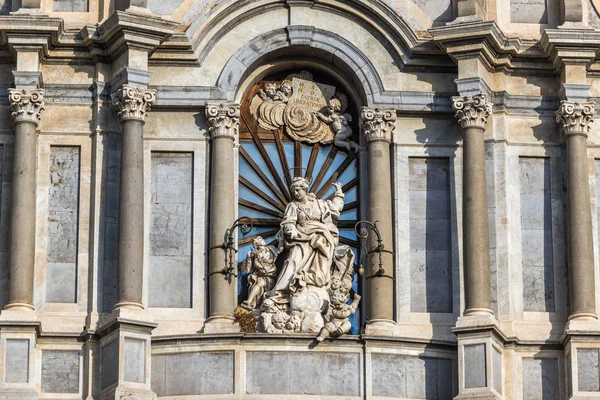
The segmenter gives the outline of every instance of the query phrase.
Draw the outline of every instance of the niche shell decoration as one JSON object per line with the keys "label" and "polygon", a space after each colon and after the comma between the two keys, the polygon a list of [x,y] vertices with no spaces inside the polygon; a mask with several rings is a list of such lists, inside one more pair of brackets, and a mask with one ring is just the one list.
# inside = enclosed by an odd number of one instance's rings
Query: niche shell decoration
{"label": "niche shell decoration", "polygon": [[274,130],[283,129],[288,136],[294,140],[310,144],[320,143],[326,145],[332,143],[347,150],[357,152],[359,148],[358,144],[350,140],[352,133],[350,125],[352,118],[346,111],[349,103],[345,94],[336,91],[336,87],[314,82],[311,73],[304,71],[297,74],[292,74],[280,83],[267,83],[252,99],[250,105],[250,112],[256,119],[260,127],[267,130]]}

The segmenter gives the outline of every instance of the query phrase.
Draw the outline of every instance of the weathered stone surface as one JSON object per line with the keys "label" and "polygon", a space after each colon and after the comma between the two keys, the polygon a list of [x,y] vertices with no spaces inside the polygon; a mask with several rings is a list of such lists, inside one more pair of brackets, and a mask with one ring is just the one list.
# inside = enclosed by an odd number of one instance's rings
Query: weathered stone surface
{"label": "weathered stone surface", "polygon": [[80,355],[78,351],[43,350],[42,353],[42,370],[41,391],[47,393],[79,393],[79,388]]}
{"label": "weathered stone surface", "polygon": [[398,355],[380,354],[372,354],[372,368],[373,374],[372,391],[374,396],[382,396],[398,398],[432,399],[437,398],[442,399],[453,398],[452,360],[437,358],[421,358]]}
{"label": "weathered stone surface", "polygon": [[117,339],[106,345],[101,348],[101,364],[102,368],[101,383],[101,387],[104,389],[108,387],[117,382],[118,376],[119,355],[118,353],[119,347],[119,343]]}
{"label": "weathered stone surface", "polygon": [[580,391],[600,391],[599,350],[597,349],[577,349],[578,371],[578,383]]}
{"label": "weathered stone surface", "polygon": [[503,393],[502,387],[503,389],[502,359],[502,355],[497,349],[493,348],[492,354],[493,382],[492,381],[493,387],[498,393]]}
{"label": "weathered stone surface", "polygon": [[29,340],[13,339],[7,339],[6,342],[5,377],[5,382],[16,383],[25,383],[29,381]]}
{"label": "weathered stone surface", "polygon": [[317,353],[293,352],[287,353],[273,352],[247,352],[247,394],[280,394],[356,396],[360,395],[359,363],[360,359],[358,354]]}
{"label": "weathered stone surface", "polygon": [[144,340],[132,339],[125,339],[124,344],[125,380],[130,382],[145,383],[145,348],[146,344]]}
{"label": "weathered stone surface", "polygon": [[53,0],[53,12],[88,12],[88,0]]}
{"label": "weathered stone surface", "polygon": [[148,0],[148,4],[147,6],[150,11],[154,14],[161,15],[170,15],[182,4],[184,0],[171,0],[167,1],[161,0]]}
{"label": "weathered stone surface", "polygon": [[448,159],[440,158],[409,158],[409,205],[410,227],[411,305],[411,312],[452,312],[452,288],[451,265],[450,197],[449,168]]}
{"label": "weathered stone surface", "polygon": [[79,175],[80,156],[78,147],[62,147],[52,146],[50,150],[50,168],[48,218],[47,272],[46,302],[67,303],[76,303],[78,229]]}
{"label": "weathered stone surface", "polygon": [[465,345],[464,348],[465,382],[465,388],[472,388],[485,387],[487,383],[486,374],[486,344],[477,344],[475,345]]}
{"label": "weathered stone surface", "polygon": [[149,284],[152,295],[149,300],[150,307],[178,307],[182,308],[191,306],[192,224],[192,188],[193,166],[191,153],[152,153],[152,192],[150,242],[150,267]]}
{"label": "weathered stone surface", "polygon": [[550,160],[546,158],[523,158],[519,158],[521,183],[520,197],[521,215],[521,235],[523,290],[523,310],[530,311],[554,312],[555,308],[553,253],[551,192],[550,181]]}
{"label": "weathered stone surface", "polygon": [[232,352],[196,352],[192,353],[184,353],[152,356],[152,390],[156,392],[158,396],[171,396],[223,394],[233,393],[234,387],[234,369]]}
{"label": "weathered stone surface", "polygon": [[559,387],[558,360],[553,358],[543,359],[523,358],[523,400],[558,400],[560,397]]}
{"label": "weathered stone surface", "polygon": [[522,23],[543,24],[548,22],[547,7],[546,0],[510,0],[510,10],[511,22],[516,23]]}

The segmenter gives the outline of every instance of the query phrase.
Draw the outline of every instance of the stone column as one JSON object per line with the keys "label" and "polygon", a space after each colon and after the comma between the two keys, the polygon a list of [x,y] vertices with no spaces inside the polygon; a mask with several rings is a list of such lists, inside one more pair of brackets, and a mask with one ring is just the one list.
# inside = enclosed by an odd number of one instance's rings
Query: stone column
{"label": "stone column", "polygon": [[484,138],[485,124],[492,111],[492,106],[484,94],[454,99],[453,106],[456,112],[456,117],[462,129],[463,137],[463,254],[464,275],[465,307],[464,315],[492,315],[490,303],[490,268],[489,245],[488,210],[485,163]]}
{"label": "stone column", "polygon": [[116,309],[143,309],[142,297],[143,281],[144,200],[143,159],[143,128],[145,117],[156,97],[156,91],[137,88],[129,85],[123,85],[120,90],[112,95],[113,103],[118,111],[118,115],[122,123],[122,150],[120,176],[119,218],[118,259],[118,284]]}
{"label": "stone column", "polygon": [[36,158],[37,150],[36,143],[37,135],[36,131],[41,112],[44,108],[44,89],[9,89],[9,97],[11,112],[15,125],[11,223],[10,234],[10,270],[9,301],[5,309],[34,309],[33,303],[35,244],[36,200]]}
{"label": "stone column", "polygon": [[368,182],[368,219],[371,223],[376,221],[385,248],[381,254],[381,270],[379,252],[373,251],[377,246],[376,235],[370,234],[368,247],[369,251],[366,275],[368,286],[368,297],[366,316],[371,329],[367,328],[367,332],[377,333],[382,329],[394,324],[394,267],[393,252],[394,246],[392,208],[393,203],[392,192],[390,150],[393,132],[395,128],[396,110],[386,110],[363,108],[361,118],[363,129],[367,144]]}
{"label": "stone column", "polygon": [[595,307],[595,289],[593,247],[592,224],[587,149],[586,140],[594,112],[594,102],[579,102],[562,101],[559,109],[556,113],[556,118],[566,138],[567,157],[568,227],[568,257],[569,285],[571,297],[569,320],[580,318],[589,319],[597,319]]}
{"label": "stone column", "polygon": [[210,205],[209,226],[209,265],[208,272],[209,294],[209,317],[204,329],[205,333],[239,331],[234,319],[233,314],[236,304],[236,278],[222,273],[226,265],[226,253],[222,247],[226,231],[234,223],[236,212],[234,158],[234,143],[239,131],[240,104],[208,104],[206,108],[206,115],[208,123],[211,143]]}

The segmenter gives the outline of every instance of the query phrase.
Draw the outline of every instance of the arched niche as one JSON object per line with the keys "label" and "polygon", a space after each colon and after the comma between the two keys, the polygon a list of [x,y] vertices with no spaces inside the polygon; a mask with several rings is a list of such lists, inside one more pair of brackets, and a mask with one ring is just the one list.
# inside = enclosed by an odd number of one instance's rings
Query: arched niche
{"label": "arched niche", "polygon": [[[343,69],[331,64],[329,69],[323,60],[317,58],[305,59],[294,58],[288,51],[271,54],[271,59],[245,76],[239,88],[240,118],[239,135],[238,216],[252,218],[254,229],[248,235],[239,237],[238,261],[242,264],[257,235],[263,237],[267,244],[276,245],[281,221],[292,196],[289,188],[295,177],[307,178],[310,182],[310,192],[320,199],[332,199],[335,192],[334,182],[341,182],[345,195],[344,208],[335,222],[339,232],[339,244],[349,246],[355,254],[352,274],[359,269],[360,260],[359,245],[354,229],[356,222],[361,219],[360,162],[360,152],[358,147],[361,142],[359,125],[360,109],[366,102],[364,89],[355,86],[356,75],[346,78]],[[337,109],[337,115],[343,115],[353,134],[345,141],[335,141],[337,129],[329,121],[331,111],[328,106],[342,105]],[[319,128],[294,131],[289,125],[296,126],[292,117],[294,106],[304,113],[300,122],[311,121],[321,124]],[[248,275],[241,273],[238,284],[238,304],[244,302],[248,295]],[[360,311],[351,316],[352,332],[358,334],[360,327]],[[353,290],[358,293],[362,292],[359,275],[355,274],[353,278]],[[286,256],[285,251],[277,257],[278,276]],[[307,134],[313,132],[325,132],[320,140]],[[291,89],[283,88],[286,83]]]}

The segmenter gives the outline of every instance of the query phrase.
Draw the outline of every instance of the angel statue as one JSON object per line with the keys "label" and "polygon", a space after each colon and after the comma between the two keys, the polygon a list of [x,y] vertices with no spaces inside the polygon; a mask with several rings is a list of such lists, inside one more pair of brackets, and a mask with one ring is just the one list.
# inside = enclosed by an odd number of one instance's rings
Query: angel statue
{"label": "angel statue", "polygon": [[267,245],[265,241],[261,236],[257,236],[253,241],[254,251],[249,251],[245,261],[245,272],[254,272],[248,277],[249,287],[248,299],[241,303],[241,307],[251,311],[255,309],[262,301],[264,294],[272,288],[276,274],[276,268],[275,261],[280,251],[275,246]]}
{"label": "angel statue", "polygon": [[342,98],[342,100],[334,97],[329,101],[329,105],[325,109],[325,114],[318,112],[316,114],[319,119],[324,123],[329,124],[335,135],[334,139],[334,143],[336,146],[344,148],[349,151],[352,150],[357,153],[359,149],[358,144],[350,140],[352,134],[352,130],[349,124],[352,120],[351,114],[343,113],[345,109],[342,94],[337,95]]}

